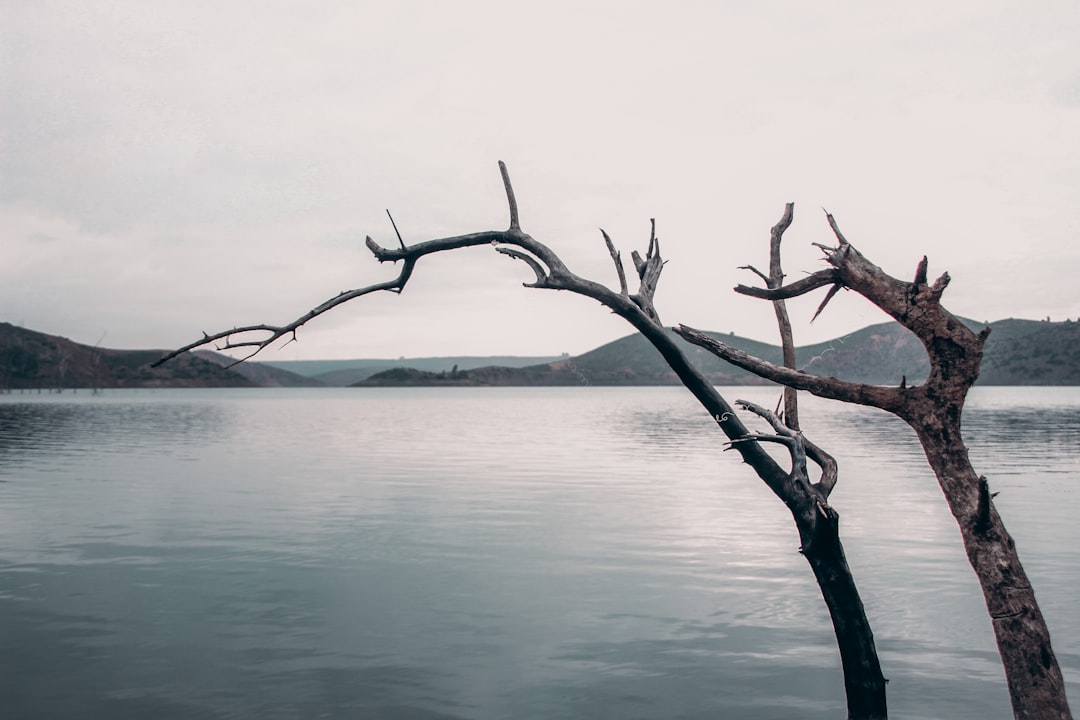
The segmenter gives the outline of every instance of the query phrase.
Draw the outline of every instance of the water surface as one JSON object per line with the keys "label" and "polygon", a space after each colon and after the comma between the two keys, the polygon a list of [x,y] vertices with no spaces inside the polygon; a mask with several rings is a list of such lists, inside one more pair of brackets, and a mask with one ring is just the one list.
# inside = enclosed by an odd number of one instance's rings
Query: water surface
{"label": "water surface", "polygon": [[[792,718],[843,717],[842,679],[828,618],[785,508],[722,443],[715,426],[681,388],[588,388],[503,388],[106,391],[103,395],[0,395],[0,716],[15,718]],[[803,427],[842,463],[833,502],[842,515],[842,535],[878,641],[894,718],[1010,718],[1011,712],[988,618],[952,517],[910,431],[888,414],[807,398]],[[1080,533],[1074,518],[1080,465],[1080,393],[1074,388],[976,388],[965,416],[965,431],[977,471],[986,474],[1037,590],[1074,703],[1080,702]],[[733,387],[724,394],[773,405],[775,390]]]}

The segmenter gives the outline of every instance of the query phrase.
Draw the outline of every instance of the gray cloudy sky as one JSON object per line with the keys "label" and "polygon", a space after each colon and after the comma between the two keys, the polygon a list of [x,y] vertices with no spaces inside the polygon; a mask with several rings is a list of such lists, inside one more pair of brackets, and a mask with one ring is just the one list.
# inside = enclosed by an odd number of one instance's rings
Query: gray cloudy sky
{"label": "gray cloudy sky", "polygon": [[[820,208],[833,212],[849,240],[886,270],[906,278],[926,253],[932,274],[950,271],[949,308],[979,320],[1080,317],[1080,5],[1069,2],[471,2],[65,2],[0,0],[0,320],[111,347],[171,347],[234,324],[288,321],[336,292],[392,276],[363,247],[364,236],[395,242],[383,210],[390,207],[407,241],[505,227],[507,215],[496,160],[509,163],[526,231],[555,248],[577,273],[613,284],[615,275],[597,228],[603,226],[625,252],[643,246],[655,216],[668,264],[656,299],[662,319],[772,341],[776,332],[768,304],[735,296],[729,288],[751,278],[738,265],[766,263],[766,240],[786,201],[797,202],[784,265],[790,276],[821,267],[813,242],[832,241]],[[424,260],[403,296],[366,297],[317,320],[276,359],[411,355],[580,352],[630,332],[630,327],[585,298],[521,287],[530,271],[485,247]],[[885,318],[846,292],[813,327],[806,324],[820,296],[795,303],[797,342],[825,340]]]}

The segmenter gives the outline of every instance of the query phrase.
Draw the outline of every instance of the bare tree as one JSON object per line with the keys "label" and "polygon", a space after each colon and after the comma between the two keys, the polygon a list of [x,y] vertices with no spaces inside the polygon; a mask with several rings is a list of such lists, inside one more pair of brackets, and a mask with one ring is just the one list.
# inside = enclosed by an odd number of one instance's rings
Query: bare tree
{"label": "bare tree", "polygon": [[[742,400],[738,404],[769,422],[775,434],[751,433],[726,401],[683,353],[672,334],[662,325],[653,302],[663,265],[654,221],[644,258],[636,250],[630,255],[640,284],[636,293],[630,293],[622,257],[605,231],[601,231],[618,276],[618,291],[572,273],[556,253],[521,230],[517,203],[505,165],[499,162],[510,213],[510,224],[507,230],[479,232],[406,245],[398,233],[399,248],[384,248],[368,237],[365,243],[379,262],[402,262],[397,278],[338,294],[291,322],[280,326],[262,324],[239,327],[204,337],[164,356],[155,366],[191,349],[222,341],[219,349],[250,350],[240,363],[282,338],[296,339],[296,330],[316,317],[348,301],[379,291],[401,293],[422,257],[436,253],[477,246],[494,246],[496,251],[527,264],[536,277],[527,287],[564,290],[592,298],[628,321],[652,343],[686,387],[716,422],[742,457],[791,512],[800,536],[800,551],[810,564],[830,614],[842,661],[849,718],[872,719],[887,717],[885,685],[870,626],[838,536],[838,514],[827,502],[837,478],[836,460],[805,438],[798,429],[792,397],[785,424],[776,414]],[[792,458],[792,470],[785,470],[761,447],[761,441],[785,444]],[[791,206],[773,232],[777,268],[779,261],[779,238],[791,220]],[[820,480],[811,483],[807,470],[808,457],[822,469]],[[790,344],[790,325],[785,336]]]}
{"label": "bare tree", "polygon": [[898,387],[875,386],[819,377],[758,359],[684,325],[675,330],[684,338],[761,377],[826,398],[885,409],[903,419],[914,429],[959,527],[967,557],[981,585],[1005,671],[1015,718],[1071,719],[1062,674],[1052,649],[1049,632],[1013,542],[995,508],[987,480],[974,470],[961,434],[961,417],[966,395],[978,376],[984,343],[990,330],[974,333],[939,303],[950,279],[947,273],[928,284],[926,256],[918,263],[912,283],[897,280],[869,261],[844,238],[831,214],[826,217],[838,242],[835,247],[820,246],[830,267],[787,285],[769,282],[765,289],[739,285],[736,292],[777,302],[830,285],[818,313],[841,288],[854,290],[915,334],[926,348],[930,363],[930,375],[922,385],[908,386],[905,378]]}

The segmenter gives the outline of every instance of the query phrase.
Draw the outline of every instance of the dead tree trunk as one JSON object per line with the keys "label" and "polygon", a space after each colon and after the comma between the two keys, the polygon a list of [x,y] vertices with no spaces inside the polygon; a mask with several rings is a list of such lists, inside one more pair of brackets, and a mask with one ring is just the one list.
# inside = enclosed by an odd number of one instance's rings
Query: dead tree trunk
{"label": "dead tree trunk", "polygon": [[826,216],[839,242],[836,247],[822,247],[830,267],[788,285],[765,289],[739,286],[736,292],[770,300],[794,297],[827,285],[832,287],[817,312],[843,287],[858,292],[920,338],[928,354],[931,368],[927,381],[917,386],[882,387],[822,378],[760,360],[684,325],[676,330],[682,337],[761,377],[823,397],[885,409],[906,421],[914,430],[959,527],[967,557],[980,583],[1006,674],[1014,715],[1017,719],[1071,719],[1062,675],[1051,646],[1047,627],[1014,545],[993,505],[987,482],[973,470],[961,433],[961,415],[968,390],[977,379],[983,346],[990,328],[977,335],[941,306],[940,298],[950,280],[947,273],[928,285],[926,257],[919,262],[913,282],[904,282],[890,276],[868,260],[845,240],[831,215]]}
{"label": "dead tree trunk", "polygon": [[[826,501],[837,479],[837,465],[834,458],[806,439],[800,430],[790,428],[772,412],[747,401],[737,400],[737,404],[767,420],[773,427],[775,435],[756,434],[730,441],[732,446],[748,441],[772,441],[788,446],[792,461],[791,480],[807,493],[809,501],[788,505],[800,535],[800,550],[810,565],[830,614],[842,661],[849,718],[887,718],[885,684],[870,625],[839,537],[839,515]],[[821,480],[811,485],[807,470],[808,455],[822,468]]]}
{"label": "dead tree trunk", "polygon": [[[835,512],[826,502],[836,478],[835,463],[816,447],[803,451],[802,469],[786,472],[757,442],[772,437],[752,435],[730,405],[687,358],[660,320],[652,301],[663,265],[654,224],[645,256],[632,252],[632,260],[640,282],[638,292],[630,294],[622,259],[607,234],[601,231],[619,277],[619,291],[573,274],[553,251],[521,230],[516,199],[504,164],[499,163],[510,212],[510,227],[503,231],[486,231],[406,245],[398,234],[399,248],[384,248],[368,237],[365,243],[379,262],[402,262],[399,275],[392,280],[340,293],[285,326],[249,325],[207,336],[168,354],[154,364],[160,364],[184,352],[222,340],[221,349],[251,349],[245,361],[280,338],[295,338],[297,329],[318,316],[350,300],[379,291],[402,292],[420,259],[427,255],[469,247],[493,245],[498,252],[528,264],[536,279],[525,286],[567,291],[592,298],[629,322],[652,343],[682,382],[709,413],[745,461],[790,510],[799,530],[802,544],[832,616],[844,669],[849,719],[869,720],[887,717],[884,685],[870,627],[839,541]],[[823,467],[823,480],[812,485],[805,474],[805,454]],[[251,333],[264,333],[264,337],[251,339]],[[800,434],[797,445],[808,448]]]}
{"label": "dead tree trunk", "polygon": [[[799,422],[797,390],[785,386],[783,394],[783,421],[765,410],[744,401],[736,402],[770,421],[780,441],[791,446],[793,473],[799,473],[807,484],[806,459],[808,453],[822,469],[822,479],[811,489],[819,494],[818,507],[822,515],[812,524],[793,511],[802,542],[800,550],[811,566],[829,611],[841,651],[849,710],[853,716],[872,717],[886,708],[885,685],[870,626],[839,538],[839,515],[826,501],[836,481],[838,469],[835,459],[803,436]],[[794,203],[788,203],[780,220],[771,230],[769,271],[768,276],[750,265],[743,267],[758,275],[771,290],[783,285],[781,247],[783,236],[793,221]],[[796,355],[792,327],[784,299],[772,300],[779,332],[784,366],[791,369],[796,368]]]}

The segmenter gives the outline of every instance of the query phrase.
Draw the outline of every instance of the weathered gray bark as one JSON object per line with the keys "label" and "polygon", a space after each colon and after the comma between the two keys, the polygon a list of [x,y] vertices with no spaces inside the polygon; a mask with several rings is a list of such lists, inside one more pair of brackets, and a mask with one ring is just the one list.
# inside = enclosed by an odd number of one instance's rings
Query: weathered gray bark
{"label": "weathered gray bark", "polygon": [[[838,531],[839,516],[826,500],[836,482],[838,469],[834,458],[804,437],[799,423],[797,389],[784,386],[783,399],[784,412],[782,421],[766,410],[740,400],[736,402],[770,421],[777,434],[777,439],[789,445],[792,456],[792,471],[809,483],[806,467],[807,454],[823,469],[821,479],[812,489],[819,495],[818,503],[821,516],[813,525],[793,511],[802,542],[801,551],[811,566],[829,610],[841,651],[849,713],[853,717],[886,717],[886,681],[882,673],[869,622],[849,568]],[[783,235],[793,221],[794,203],[788,203],[780,220],[771,230],[769,271],[768,276],[752,266],[744,266],[760,277],[771,290],[783,285],[781,247]],[[796,367],[795,346],[791,324],[784,299],[774,299],[773,304],[780,336],[784,366],[792,370]]]}
{"label": "weathered gray bark", "polygon": [[[826,500],[837,479],[837,466],[834,458],[806,439],[800,430],[791,428],[772,412],[747,401],[737,400],[737,404],[766,419],[777,434],[769,436],[757,434],[730,442],[734,446],[748,440],[777,442],[788,446],[792,459],[791,478],[808,494],[808,501],[788,505],[800,534],[800,551],[810,564],[830,614],[842,661],[849,718],[887,718],[886,681],[882,673],[871,628],[839,537],[839,516]],[[823,468],[821,479],[812,485],[807,472],[808,455]]]}
{"label": "weathered gray bark", "polygon": [[1051,646],[1049,632],[1012,540],[995,509],[987,483],[973,469],[961,433],[961,415],[968,390],[977,379],[988,328],[977,335],[941,306],[940,298],[950,280],[946,273],[929,285],[925,256],[918,265],[913,282],[904,282],[890,276],[868,260],[845,240],[831,215],[828,220],[838,240],[837,247],[822,247],[830,267],[786,286],[765,289],[739,286],[736,292],[771,300],[790,298],[827,285],[832,286],[823,306],[839,287],[853,289],[894,318],[922,341],[932,366],[927,381],[917,386],[882,387],[822,378],[759,360],[683,325],[676,330],[682,337],[764,378],[823,397],[882,408],[904,419],[915,431],[960,530],[966,554],[980,584],[992,623],[1004,667],[1015,718],[1058,720],[1071,717],[1061,672]]}
{"label": "weathered gray bark", "polygon": [[[789,447],[802,447],[802,465],[787,472],[762,448],[758,440],[775,440],[773,436],[752,435],[732,408],[685,355],[660,321],[652,299],[663,267],[654,223],[645,257],[631,253],[640,284],[637,294],[630,294],[621,258],[607,234],[602,233],[619,276],[619,292],[573,274],[553,251],[521,230],[516,199],[505,166],[500,162],[510,213],[510,227],[504,231],[486,231],[406,245],[398,235],[399,248],[383,248],[368,237],[365,243],[380,262],[402,262],[400,274],[392,280],[341,293],[288,324],[276,326],[262,324],[239,327],[202,338],[162,357],[158,365],[184,352],[218,341],[224,341],[220,349],[252,348],[246,360],[286,335],[294,339],[297,329],[314,318],[350,300],[379,291],[402,292],[420,259],[427,255],[468,247],[493,245],[498,252],[528,264],[537,278],[526,287],[566,290],[592,298],[628,321],[653,344],[682,382],[718,424],[745,461],[790,510],[799,530],[803,550],[814,572],[831,615],[844,668],[849,719],[869,720],[886,717],[884,685],[869,624],[839,541],[836,512],[826,502],[836,478],[835,463],[824,452],[804,440],[798,432]],[[805,470],[806,453],[824,468],[822,480],[811,485]],[[266,333],[263,338],[247,339],[254,332]]]}

